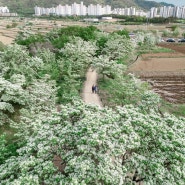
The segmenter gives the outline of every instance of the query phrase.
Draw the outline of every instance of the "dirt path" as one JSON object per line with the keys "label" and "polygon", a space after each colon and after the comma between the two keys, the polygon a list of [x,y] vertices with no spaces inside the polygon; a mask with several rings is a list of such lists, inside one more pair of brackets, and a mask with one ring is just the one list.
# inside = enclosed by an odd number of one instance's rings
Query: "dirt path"
{"label": "dirt path", "polygon": [[14,39],[12,38],[0,35],[0,40],[3,44],[8,45],[12,43]]}
{"label": "dirt path", "polygon": [[[96,94],[92,93],[92,85],[95,84],[96,84],[97,80],[97,75],[96,71],[92,71],[92,69],[89,69],[86,74],[86,81],[85,81],[83,90],[82,95],[83,100],[86,104],[90,104],[95,105],[101,107],[102,107],[102,104],[98,95],[99,94]],[[56,155],[55,155],[53,159],[53,163],[55,167],[57,167],[60,172],[63,172],[65,167],[63,166],[65,165],[61,165],[62,161],[62,158],[60,156]]]}
{"label": "dirt path", "polygon": [[92,85],[95,84],[96,84],[97,80],[97,75],[96,71],[92,71],[92,69],[89,69],[87,72],[86,76],[86,80],[84,84],[84,88],[82,94],[83,99],[85,103],[95,105],[102,107],[102,102],[101,102],[99,97],[98,94],[96,94],[92,93]]}

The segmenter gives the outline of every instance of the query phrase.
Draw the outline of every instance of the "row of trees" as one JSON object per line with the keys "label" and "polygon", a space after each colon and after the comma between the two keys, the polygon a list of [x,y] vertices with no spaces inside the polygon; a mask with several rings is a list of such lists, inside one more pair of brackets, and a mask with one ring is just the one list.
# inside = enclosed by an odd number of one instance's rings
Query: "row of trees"
{"label": "row of trees", "polygon": [[170,17],[166,18],[162,17],[158,17],[150,18],[138,16],[133,16],[117,15],[112,15],[112,17],[122,20],[122,22],[123,24],[128,22],[129,23],[146,23],[144,24],[155,23],[164,24],[175,23],[179,20],[178,19],[174,17]]}
{"label": "row of trees", "polygon": [[[155,44],[155,37],[150,33],[146,34],[138,33],[135,41],[129,39],[125,31],[111,34],[103,33],[96,30],[92,31],[93,37],[88,35],[88,39],[82,38],[87,34],[80,33],[71,37],[66,35],[67,41],[62,40],[56,47],[53,41],[68,34],[61,30],[57,30],[50,34],[51,41],[45,36],[40,48],[32,55],[28,52],[32,43],[25,46],[13,45],[5,48],[0,57],[1,76],[0,81],[0,99],[1,127],[8,124],[15,129],[16,141],[16,150],[12,151],[7,143],[6,135],[0,135],[0,184],[4,185],[9,184],[57,184],[131,184],[142,181],[146,184],[183,184],[185,179],[184,170],[185,159],[184,152],[184,118],[179,118],[159,111],[160,97],[148,89],[146,85],[132,75],[126,75],[128,61],[133,60],[136,49],[153,48]],[[94,67],[99,73],[105,83],[111,83],[117,93],[114,104],[123,106],[101,108],[84,104],[80,99],[79,93],[86,71],[90,66]],[[77,32],[84,29],[84,33],[87,28],[76,28]],[[34,47],[39,46],[34,40]],[[45,46],[53,46],[46,50]]]}

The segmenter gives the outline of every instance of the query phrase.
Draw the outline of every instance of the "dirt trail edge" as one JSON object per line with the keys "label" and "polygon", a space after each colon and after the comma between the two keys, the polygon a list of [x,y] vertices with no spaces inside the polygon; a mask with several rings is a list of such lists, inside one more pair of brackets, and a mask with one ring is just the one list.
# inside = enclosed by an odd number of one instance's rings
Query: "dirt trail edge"
{"label": "dirt trail edge", "polygon": [[[92,85],[97,83],[97,74],[95,70],[93,72],[92,69],[89,69],[86,74],[86,81],[85,81],[83,90],[82,95],[83,101],[87,104],[89,104],[97,106],[102,107],[102,104],[98,95],[99,94],[92,93]],[[64,171],[64,167],[65,166],[61,165],[62,161],[62,159],[60,156],[56,155],[55,155],[53,160],[53,164],[57,167],[60,172],[63,172]]]}
{"label": "dirt trail edge", "polygon": [[97,74],[95,70],[89,69],[86,74],[86,81],[85,81],[83,90],[82,95],[83,101],[87,104],[98,105],[96,106],[102,107],[102,102],[101,102],[98,94],[92,93],[92,85],[97,83]]}

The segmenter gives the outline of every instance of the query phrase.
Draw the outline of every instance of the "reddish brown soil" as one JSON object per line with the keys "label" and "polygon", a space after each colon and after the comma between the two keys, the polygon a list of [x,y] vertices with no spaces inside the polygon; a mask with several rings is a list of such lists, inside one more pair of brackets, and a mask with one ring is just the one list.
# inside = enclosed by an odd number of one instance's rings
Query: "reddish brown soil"
{"label": "reddish brown soil", "polygon": [[139,78],[145,81],[148,81],[151,85],[153,90],[157,93],[161,95],[161,97],[168,101],[173,103],[177,103],[181,104],[185,103],[185,43],[180,44],[178,43],[163,43],[165,44],[160,44],[161,47],[164,47],[172,49],[176,52],[172,53],[166,53],[148,54],[142,55],[135,63],[131,65],[129,71],[139,76]]}
{"label": "reddish brown soil", "polygon": [[184,53],[185,55],[185,43],[163,43],[159,44],[159,46],[171,49],[177,52]]}

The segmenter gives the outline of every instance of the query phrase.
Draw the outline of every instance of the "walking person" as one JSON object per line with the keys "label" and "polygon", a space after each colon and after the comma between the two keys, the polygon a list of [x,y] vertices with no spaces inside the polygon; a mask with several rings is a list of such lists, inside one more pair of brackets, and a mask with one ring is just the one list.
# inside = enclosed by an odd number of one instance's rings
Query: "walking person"
{"label": "walking person", "polygon": [[93,83],[92,89],[92,93],[95,93],[95,85]]}
{"label": "walking person", "polygon": [[95,93],[98,93],[98,87],[99,86],[95,85]]}

